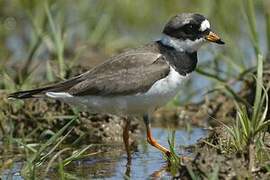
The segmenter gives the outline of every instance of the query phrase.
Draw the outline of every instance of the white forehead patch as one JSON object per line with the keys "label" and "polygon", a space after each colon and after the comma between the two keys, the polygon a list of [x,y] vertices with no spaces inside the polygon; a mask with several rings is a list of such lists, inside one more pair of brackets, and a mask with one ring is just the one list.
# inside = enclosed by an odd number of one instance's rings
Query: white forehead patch
{"label": "white forehead patch", "polygon": [[201,24],[201,25],[199,30],[203,32],[204,31],[210,28],[210,24],[208,20],[204,20]]}

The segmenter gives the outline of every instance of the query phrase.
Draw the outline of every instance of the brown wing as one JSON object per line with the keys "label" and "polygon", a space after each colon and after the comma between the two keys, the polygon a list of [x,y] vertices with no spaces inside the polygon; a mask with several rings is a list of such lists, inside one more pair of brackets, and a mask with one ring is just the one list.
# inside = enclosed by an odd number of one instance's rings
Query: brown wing
{"label": "brown wing", "polygon": [[67,92],[73,95],[100,95],[107,96],[136,94],[137,93],[146,92],[157,80],[164,78],[168,74],[170,69],[164,58],[161,54],[157,53],[148,52],[135,50],[126,52],[112,58],[103,64],[100,65],[81,76],[82,81],[70,88]]}
{"label": "brown wing", "polygon": [[104,63],[98,66],[83,74],[61,82],[48,86],[30,90],[16,92],[9,95],[10,98],[16,98],[20,99],[38,97],[42,97],[48,92],[67,92],[73,95],[97,95],[112,96],[122,94],[126,95],[131,94],[143,92],[147,91],[156,81],[165,77],[169,72],[169,66],[166,62],[161,54],[157,53],[148,52],[144,50],[131,50],[124,53],[118,55],[110,59]]}

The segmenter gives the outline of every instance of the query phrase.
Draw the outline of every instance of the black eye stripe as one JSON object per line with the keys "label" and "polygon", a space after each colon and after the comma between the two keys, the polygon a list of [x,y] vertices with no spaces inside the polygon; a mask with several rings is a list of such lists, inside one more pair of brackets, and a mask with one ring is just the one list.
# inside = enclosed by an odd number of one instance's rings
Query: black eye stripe
{"label": "black eye stripe", "polygon": [[203,32],[200,30],[201,26],[201,25],[206,19],[205,17],[199,14],[187,14],[183,13],[185,14],[180,14],[171,18],[169,22],[166,25],[163,30],[163,33],[171,37],[172,37],[183,40],[187,39],[194,40],[201,38],[210,31],[208,30],[207,30]]}
{"label": "black eye stripe", "polygon": [[188,24],[184,25],[181,29],[186,33],[191,34],[198,33],[199,29],[199,26],[195,24]]}

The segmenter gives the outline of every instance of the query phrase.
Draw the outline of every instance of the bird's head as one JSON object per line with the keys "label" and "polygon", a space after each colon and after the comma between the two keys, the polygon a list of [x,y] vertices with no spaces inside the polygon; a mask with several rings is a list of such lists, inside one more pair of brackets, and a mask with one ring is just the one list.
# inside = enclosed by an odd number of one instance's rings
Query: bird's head
{"label": "bird's head", "polygon": [[205,42],[213,42],[219,44],[225,44],[218,35],[214,33],[211,29],[210,22],[203,15],[192,13],[183,13],[175,16],[171,18],[164,28],[163,31],[163,36],[161,40],[164,45],[167,45],[173,47],[178,50],[183,51],[194,52],[198,50]]}

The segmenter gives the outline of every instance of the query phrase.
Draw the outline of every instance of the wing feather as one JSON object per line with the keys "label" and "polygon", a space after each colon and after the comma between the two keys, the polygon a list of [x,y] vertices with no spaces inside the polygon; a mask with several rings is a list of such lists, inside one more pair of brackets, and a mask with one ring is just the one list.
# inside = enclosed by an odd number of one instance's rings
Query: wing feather
{"label": "wing feather", "polygon": [[112,58],[103,64],[100,65],[90,71],[83,76],[83,80],[69,89],[68,93],[72,95],[76,95],[80,96],[85,95],[101,95],[105,96],[126,95],[139,93],[146,92],[157,80],[164,78],[168,74],[170,69],[169,66],[162,55],[158,53],[147,52],[141,51],[142,52],[135,51],[133,52],[129,51],[126,53],[124,53]]}

